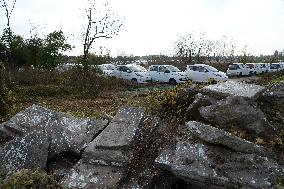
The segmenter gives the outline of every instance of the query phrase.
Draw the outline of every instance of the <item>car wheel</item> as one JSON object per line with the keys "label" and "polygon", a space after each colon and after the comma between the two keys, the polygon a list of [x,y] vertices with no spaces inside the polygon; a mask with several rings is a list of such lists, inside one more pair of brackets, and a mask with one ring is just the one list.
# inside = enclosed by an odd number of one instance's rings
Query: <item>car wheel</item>
{"label": "car wheel", "polygon": [[217,84],[217,81],[212,78],[209,78],[208,81],[209,84]]}
{"label": "car wheel", "polygon": [[169,81],[170,84],[176,85],[177,83],[175,79],[171,78]]}
{"label": "car wheel", "polygon": [[136,78],[133,78],[130,80],[134,82],[137,83],[137,79]]}

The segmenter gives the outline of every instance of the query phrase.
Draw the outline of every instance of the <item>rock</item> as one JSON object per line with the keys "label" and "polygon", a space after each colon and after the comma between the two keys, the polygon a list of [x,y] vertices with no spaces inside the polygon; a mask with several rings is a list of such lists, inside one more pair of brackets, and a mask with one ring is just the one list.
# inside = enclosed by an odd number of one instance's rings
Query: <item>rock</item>
{"label": "rock", "polygon": [[115,188],[117,187],[117,183],[121,180],[123,176],[123,172],[119,168],[107,166],[101,166],[79,162],[62,181],[62,184],[69,188],[74,188],[79,189],[77,188],[92,189],[94,188],[99,189],[110,189]]}
{"label": "rock", "polygon": [[[200,130],[201,136],[198,140],[186,140],[187,137],[179,136],[177,139],[176,145],[172,148],[165,148],[155,160],[155,164],[161,168],[170,171],[177,177],[186,181],[196,188],[216,188],[271,188],[284,179],[284,169],[272,159],[254,154],[244,152],[240,152],[233,150],[227,146],[223,145],[228,143],[217,144],[214,137],[206,137],[202,136],[204,130]],[[201,139],[204,138],[209,141],[214,141],[210,144]],[[217,131],[218,135],[222,132]],[[198,133],[198,130],[193,131]]]}
{"label": "rock", "polygon": [[269,157],[271,153],[265,148],[243,139],[237,137],[232,135],[232,134],[214,127],[201,123],[193,121],[191,121],[186,123],[187,132],[189,132],[197,138],[208,143],[227,147],[237,152],[249,153],[256,154],[262,156]]}
{"label": "rock", "polygon": [[221,99],[225,98],[229,96],[238,96],[246,98],[244,99],[249,99],[253,100],[257,98],[265,88],[265,87],[259,85],[242,83],[240,82],[227,81],[227,82],[220,83],[212,85],[207,86],[202,89],[201,92],[209,96],[215,97],[217,99]]}
{"label": "rock", "polygon": [[197,120],[197,121],[201,120],[201,117],[198,109],[201,107],[206,106],[212,105],[216,100],[200,93],[198,93],[195,97],[195,99],[189,107],[187,108],[186,113],[187,120]]}
{"label": "rock", "polygon": [[119,182],[123,177],[127,167],[133,157],[134,144],[136,145],[139,140],[141,130],[141,126],[144,116],[145,108],[138,108],[130,107],[120,109],[109,125],[88,145],[83,154],[82,159],[68,175],[64,178],[62,183],[69,188],[85,188],[83,189],[92,188],[116,188]]}
{"label": "rock", "polygon": [[136,143],[139,137],[139,133],[141,128],[141,124],[144,117],[145,108],[124,108],[119,111],[111,122],[106,129],[101,132],[101,134],[92,141],[85,150],[83,154],[83,161],[89,163],[99,162],[103,162],[110,165],[114,165],[121,166],[127,164],[132,157],[131,146]]}
{"label": "rock", "polygon": [[13,171],[17,171],[23,169],[35,169],[39,168],[43,171],[45,169],[48,153],[49,141],[47,133],[42,129],[36,129],[26,134],[27,135],[23,137],[18,137],[11,141],[6,144],[0,153],[0,168],[5,174],[9,174],[13,172]]}
{"label": "rock", "polygon": [[257,100],[261,110],[267,115],[269,120],[275,125],[278,125],[279,128],[283,127],[284,123],[284,80],[280,82],[275,84],[265,90]]}
{"label": "rock", "polygon": [[53,111],[41,106],[34,105],[19,113],[12,118],[7,122],[0,125],[0,131],[1,135],[5,135],[13,138],[19,136],[23,136],[36,128],[40,128],[44,129],[49,136],[51,140],[49,150],[49,158],[64,152],[68,151],[80,154],[81,152],[95,136],[103,130],[109,121],[103,120],[83,119],[75,118],[67,114]]}
{"label": "rock", "polygon": [[269,123],[266,118],[266,116],[261,110],[250,105],[244,98],[236,96],[230,96],[225,99],[221,100],[214,104],[209,106],[199,108],[199,110],[201,117],[211,124],[217,124],[221,128],[227,130],[232,130],[244,131],[248,134],[255,137],[262,137],[271,138],[275,132],[273,127]]}

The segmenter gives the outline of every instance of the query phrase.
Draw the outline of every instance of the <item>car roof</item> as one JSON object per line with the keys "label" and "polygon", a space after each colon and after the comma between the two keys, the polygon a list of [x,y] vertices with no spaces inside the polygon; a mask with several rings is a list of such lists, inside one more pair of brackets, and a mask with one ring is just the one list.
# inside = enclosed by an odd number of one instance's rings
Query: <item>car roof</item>
{"label": "car roof", "polygon": [[173,66],[171,65],[150,65],[153,66]]}
{"label": "car roof", "polygon": [[202,64],[196,64],[192,65],[188,65],[191,66],[208,66],[210,65]]}

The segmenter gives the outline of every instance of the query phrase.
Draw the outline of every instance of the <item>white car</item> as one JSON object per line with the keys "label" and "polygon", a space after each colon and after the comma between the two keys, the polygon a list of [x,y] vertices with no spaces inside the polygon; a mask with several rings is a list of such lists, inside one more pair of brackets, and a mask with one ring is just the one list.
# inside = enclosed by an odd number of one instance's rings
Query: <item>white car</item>
{"label": "white car", "polygon": [[72,63],[66,63],[58,65],[55,69],[60,72],[62,72],[75,69],[82,69],[83,67],[83,65],[82,64]]}
{"label": "white car", "polygon": [[151,81],[151,78],[149,74],[137,66],[135,65],[118,65],[116,71],[115,69],[113,73],[116,78],[126,79],[124,80],[130,80],[139,83],[145,83]]}
{"label": "white car", "polygon": [[102,71],[104,75],[109,76],[114,76],[114,70],[116,70],[116,66],[112,64],[103,64],[96,66]]}
{"label": "white car", "polygon": [[242,63],[234,63],[230,65],[229,66],[227,70],[227,75],[230,76],[245,76],[249,75],[249,71],[247,67],[247,66]]}
{"label": "white car", "polygon": [[269,72],[274,72],[279,71],[283,68],[282,67],[280,63],[273,63],[270,65]]}
{"label": "white car", "polygon": [[153,82],[163,82],[167,83],[168,82],[172,84],[183,83],[187,81],[186,75],[185,72],[183,72],[176,67],[171,65],[151,65],[149,68],[149,73],[151,77]]}
{"label": "white car", "polygon": [[259,64],[255,63],[246,63],[247,66],[249,70],[250,75],[254,75],[262,73],[262,71]]}
{"label": "white car", "polygon": [[261,71],[261,73],[267,73],[269,69],[269,64],[267,63],[258,63],[259,67]]}
{"label": "white car", "polygon": [[211,66],[203,64],[195,64],[193,65],[187,65],[187,68],[186,72],[188,79],[189,79],[195,82],[214,82],[227,81],[228,79],[228,75],[227,77],[226,73],[219,71],[215,68]]}

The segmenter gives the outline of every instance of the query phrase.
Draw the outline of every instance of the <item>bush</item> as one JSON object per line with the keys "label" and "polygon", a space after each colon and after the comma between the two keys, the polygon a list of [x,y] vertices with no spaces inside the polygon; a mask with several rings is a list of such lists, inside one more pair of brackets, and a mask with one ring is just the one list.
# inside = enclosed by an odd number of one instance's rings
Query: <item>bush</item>
{"label": "bush", "polygon": [[91,71],[74,70],[70,70],[62,72],[45,70],[26,70],[22,72],[14,72],[12,75],[12,80],[14,84],[14,91],[20,96],[28,99],[36,97],[45,97],[58,98],[69,97],[92,98],[97,96],[101,94],[106,91],[111,91],[124,90],[127,88],[136,86],[137,85],[129,81],[119,80],[115,78],[107,77],[100,75],[95,72]]}
{"label": "bush", "polygon": [[4,121],[10,114],[13,108],[13,99],[12,92],[6,87],[4,79],[4,73],[5,69],[4,65],[0,62],[0,122]]}
{"label": "bush", "polygon": [[190,104],[193,102],[195,93],[187,93],[185,89],[192,84],[190,83],[186,84],[188,85],[180,85],[171,90],[163,91],[164,92],[159,91],[155,91],[151,93],[147,98],[146,96],[146,102],[149,113],[158,115],[158,116],[169,119],[173,119],[177,121],[179,122],[177,123],[184,123],[186,120],[186,111]]}
{"label": "bush", "polygon": [[38,170],[34,171],[25,169],[14,173],[10,176],[2,181],[0,179],[0,188],[3,189],[63,189],[64,187],[57,183],[53,176],[47,174]]}

